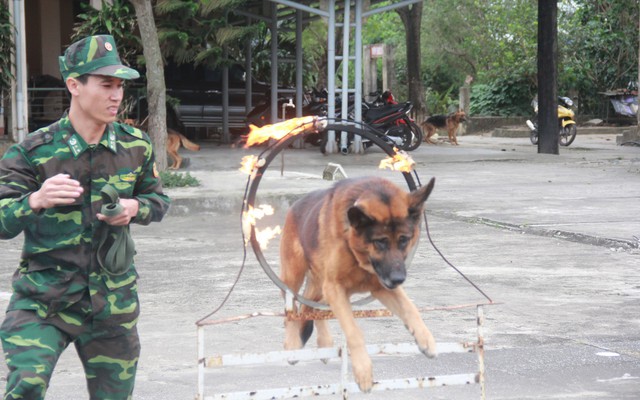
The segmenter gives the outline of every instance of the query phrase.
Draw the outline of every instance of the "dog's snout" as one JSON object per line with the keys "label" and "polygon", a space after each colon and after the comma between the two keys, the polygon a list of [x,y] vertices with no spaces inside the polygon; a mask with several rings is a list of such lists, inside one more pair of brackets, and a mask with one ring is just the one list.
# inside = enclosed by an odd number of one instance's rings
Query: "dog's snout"
{"label": "dog's snout", "polygon": [[392,270],[389,276],[389,280],[393,287],[399,286],[400,285],[404,282],[406,278],[406,274],[404,270]]}
{"label": "dog's snout", "polygon": [[381,283],[388,289],[393,289],[402,284],[406,280],[407,272],[403,261],[399,260],[392,261],[386,260],[386,262],[381,260],[372,260],[372,264]]}

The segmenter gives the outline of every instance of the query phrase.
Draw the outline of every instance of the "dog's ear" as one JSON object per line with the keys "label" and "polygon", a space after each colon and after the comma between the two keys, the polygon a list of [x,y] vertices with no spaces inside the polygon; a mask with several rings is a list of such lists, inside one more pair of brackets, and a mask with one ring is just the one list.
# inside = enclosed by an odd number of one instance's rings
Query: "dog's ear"
{"label": "dog's ear", "polygon": [[409,216],[415,219],[419,218],[422,211],[423,205],[429,196],[433,189],[435,184],[435,178],[431,178],[428,184],[410,193]]}
{"label": "dog's ear", "polygon": [[358,231],[374,223],[376,221],[370,217],[365,213],[363,209],[356,205],[354,205],[348,209],[347,215],[351,226]]}

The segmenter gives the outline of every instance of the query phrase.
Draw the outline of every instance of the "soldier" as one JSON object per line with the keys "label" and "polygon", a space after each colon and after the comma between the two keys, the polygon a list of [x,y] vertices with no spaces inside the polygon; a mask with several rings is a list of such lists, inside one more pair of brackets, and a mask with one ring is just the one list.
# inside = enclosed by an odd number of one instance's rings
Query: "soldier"
{"label": "soldier", "polygon": [[70,109],[56,123],[29,134],[24,141],[9,148],[0,162],[0,239],[10,239],[24,232],[24,243],[19,266],[13,277],[13,292],[0,332],[0,337],[9,371],[4,399],[43,399],[57,359],[70,343],[74,343],[84,368],[91,399],[130,399],[133,391],[140,345],[136,326],[139,312],[133,243],[129,234],[129,223],[147,224],[161,220],[169,207],[169,200],[162,190],[149,137],[138,129],[115,122],[123,94],[123,80],[139,78],[138,71],[122,65],[112,36],[98,34],[73,43],[59,59],[60,69],[71,97]]}

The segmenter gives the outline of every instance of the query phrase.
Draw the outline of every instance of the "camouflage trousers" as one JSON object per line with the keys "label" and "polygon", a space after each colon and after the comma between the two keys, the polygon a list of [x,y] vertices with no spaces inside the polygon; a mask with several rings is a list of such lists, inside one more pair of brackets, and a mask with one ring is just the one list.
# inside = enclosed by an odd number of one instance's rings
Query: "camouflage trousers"
{"label": "camouflage trousers", "polygon": [[[92,321],[91,317],[85,312],[81,302],[51,317],[42,319],[32,310],[18,310],[8,311],[0,330],[0,338],[9,370],[5,395],[4,399],[44,399],[53,370],[60,356],[70,343],[74,343],[85,372],[89,392],[91,400],[123,400],[132,398],[140,346],[136,325],[126,330],[110,329]],[[85,323],[77,324],[78,318]]]}

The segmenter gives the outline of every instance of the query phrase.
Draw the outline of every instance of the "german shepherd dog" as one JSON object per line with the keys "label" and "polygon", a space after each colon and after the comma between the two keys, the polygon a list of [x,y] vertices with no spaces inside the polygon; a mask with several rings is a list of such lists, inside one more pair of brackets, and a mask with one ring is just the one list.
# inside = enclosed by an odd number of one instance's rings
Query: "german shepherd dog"
{"label": "german shepherd dog", "polygon": [[461,123],[466,121],[466,116],[464,110],[460,110],[448,115],[434,115],[426,119],[422,124],[422,128],[425,133],[424,138],[425,142],[432,144],[437,143],[431,139],[438,129],[446,129],[451,144],[458,145],[457,138],[457,131],[460,124]]}
{"label": "german shepherd dog", "polygon": [[[181,146],[191,151],[200,151],[200,146],[190,141],[182,134],[171,128],[167,128],[167,134],[166,149],[169,156],[173,161],[172,165],[167,168],[169,169],[178,170],[182,165],[182,158],[179,154],[178,151]],[[145,130],[147,129],[147,116],[141,124],[132,119],[124,119],[123,123]]]}
{"label": "german shepherd dog", "polygon": [[[369,292],[393,313],[398,316],[413,335],[421,351],[429,357],[436,357],[435,340],[423,321],[417,308],[410,300],[401,286],[407,276],[405,261],[418,243],[421,218],[425,202],[434,187],[435,179],[431,179],[428,185],[408,193],[386,179],[369,177],[342,180],[330,188],[309,193],[292,205],[286,217],[280,247],[281,265],[280,278],[296,294],[307,279],[304,295],[308,300],[327,302],[345,335],[351,358],[354,377],[361,391],[370,392],[373,382],[371,360],[366,350],[363,335],[355,321],[349,297],[354,293]],[[286,319],[284,348],[290,350],[302,348],[312,334],[314,321],[297,321]],[[326,320],[316,320],[318,347],[333,347],[333,340]],[[310,308],[302,305],[301,312]]]}
{"label": "german shepherd dog", "polygon": [[200,151],[200,146],[188,140],[185,136],[178,132],[168,127],[167,132],[168,135],[166,145],[168,156],[173,160],[173,164],[167,168],[169,169],[178,170],[182,165],[182,158],[178,152],[179,148],[182,146],[188,150],[193,151]]}

